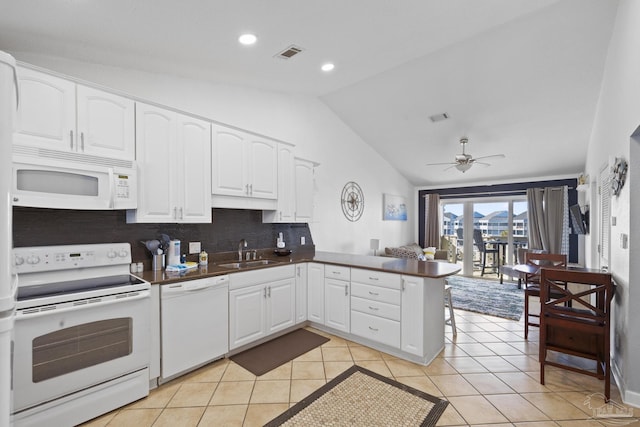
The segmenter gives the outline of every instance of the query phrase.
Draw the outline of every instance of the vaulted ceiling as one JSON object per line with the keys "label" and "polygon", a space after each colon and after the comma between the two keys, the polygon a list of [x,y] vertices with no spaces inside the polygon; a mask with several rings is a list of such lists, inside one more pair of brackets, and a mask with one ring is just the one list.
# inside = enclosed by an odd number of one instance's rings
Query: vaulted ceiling
{"label": "vaulted ceiling", "polygon": [[[317,97],[416,186],[458,185],[576,175],[583,169],[617,5],[617,0],[308,0],[187,0],[178,2],[169,0],[32,0],[4,2],[0,16],[0,49],[21,57],[45,55],[169,74],[215,82]],[[501,153],[506,157],[490,159],[491,166],[475,165],[465,173],[446,166],[426,166],[431,163],[452,161],[461,151],[459,138],[468,136],[467,152],[477,157]],[[258,40],[254,46],[240,46],[236,38],[244,32],[256,33]],[[293,44],[304,50],[289,60],[275,56]],[[449,119],[433,123],[428,117],[447,112]],[[323,73],[319,67],[326,62],[335,63],[335,70]]]}

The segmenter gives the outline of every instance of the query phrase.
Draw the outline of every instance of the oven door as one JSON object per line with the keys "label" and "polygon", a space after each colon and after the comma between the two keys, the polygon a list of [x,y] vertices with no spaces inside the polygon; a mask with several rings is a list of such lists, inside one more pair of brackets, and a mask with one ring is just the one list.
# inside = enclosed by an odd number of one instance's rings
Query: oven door
{"label": "oven door", "polygon": [[13,368],[14,413],[147,367],[150,359],[150,290],[128,293],[47,306],[26,308],[17,311],[15,321]]}

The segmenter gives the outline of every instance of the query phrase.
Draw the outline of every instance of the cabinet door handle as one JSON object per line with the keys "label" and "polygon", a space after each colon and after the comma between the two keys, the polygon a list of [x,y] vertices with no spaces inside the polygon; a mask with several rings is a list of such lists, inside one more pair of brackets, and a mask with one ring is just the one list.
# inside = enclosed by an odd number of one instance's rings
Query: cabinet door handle
{"label": "cabinet door handle", "polygon": [[84,139],[84,132],[81,132],[80,135],[80,146],[82,151],[84,152],[85,148]]}
{"label": "cabinet door handle", "polygon": [[74,135],[73,130],[70,130],[70,149],[73,150],[74,146]]}
{"label": "cabinet door handle", "polygon": [[263,296],[266,300],[267,296],[267,290],[266,286],[263,290]]}
{"label": "cabinet door handle", "polygon": [[177,214],[177,207],[174,207],[174,213],[173,215],[174,219],[178,219]]}
{"label": "cabinet door handle", "polygon": [[404,291],[405,289],[405,280],[402,280],[401,290]]}
{"label": "cabinet door handle", "polygon": [[379,293],[374,293],[376,292],[369,291],[369,294],[373,296],[379,296]]}
{"label": "cabinet door handle", "polygon": [[248,195],[249,195],[249,184],[246,184],[245,187],[245,194]]}
{"label": "cabinet door handle", "polygon": [[271,295],[271,286],[268,286],[268,296],[270,299]]}
{"label": "cabinet door handle", "polygon": [[369,279],[374,281],[378,281],[380,279],[377,277],[369,277]]}
{"label": "cabinet door handle", "polygon": [[183,210],[182,206],[179,210],[180,215],[179,219],[183,219]]}
{"label": "cabinet door handle", "polygon": [[380,308],[376,307],[369,306],[368,308],[373,311],[378,311],[379,309]]}
{"label": "cabinet door handle", "polygon": [[252,188],[252,184],[250,184],[249,187],[249,193],[251,196],[253,191]]}
{"label": "cabinet door handle", "polygon": [[377,332],[379,331],[379,329],[371,327],[372,326],[367,327],[372,331]]}
{"label": "cabinet door handle", "polygon": [[345,296],[348,296],[348,285],[345,285]]}

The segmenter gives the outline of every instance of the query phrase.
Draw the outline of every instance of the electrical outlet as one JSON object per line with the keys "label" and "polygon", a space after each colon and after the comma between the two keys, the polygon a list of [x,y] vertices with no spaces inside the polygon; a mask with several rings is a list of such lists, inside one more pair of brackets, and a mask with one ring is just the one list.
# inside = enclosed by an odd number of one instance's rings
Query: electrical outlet
{"label": "electrical outlet", "polygon": [[301,236],[300,240],[300,244],[303,245],[307,244],[306,243],[306,239],[305,236]]}
{"label": "electrical outlet", "polygon": [[201,242],[189,242],[189,254],[199,254],[201,251]]}
{"label": "electrical outlet", "polygon": [[628,247],[628,235],[625,233],[621,233],[620,237],[621,243],[621,248],[623,249],[627,249]]}

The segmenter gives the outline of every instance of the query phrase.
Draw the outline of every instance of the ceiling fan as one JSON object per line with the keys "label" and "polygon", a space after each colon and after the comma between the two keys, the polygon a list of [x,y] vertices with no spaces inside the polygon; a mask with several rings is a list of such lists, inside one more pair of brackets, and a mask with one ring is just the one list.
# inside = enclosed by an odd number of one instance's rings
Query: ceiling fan
{"label": "ceiling fan", "polygon": [[490,164],[485,162],[481,162],[477,160],[483,160],[491,158],[503,158],[506,156],[504,154],[500,154],[478,157],[474,159],[472,155],[465,153],[466,144],[469,142],[467,137],[460,138],[460,143],[462,146],[462,153],[455,156],[455,162],[435,163],[431,163],[426,166],[440,165],[451,165],[444,170],[447,170],[454,167],[463,173],[470,169],[474,164],[479,164],[489,166]]}

